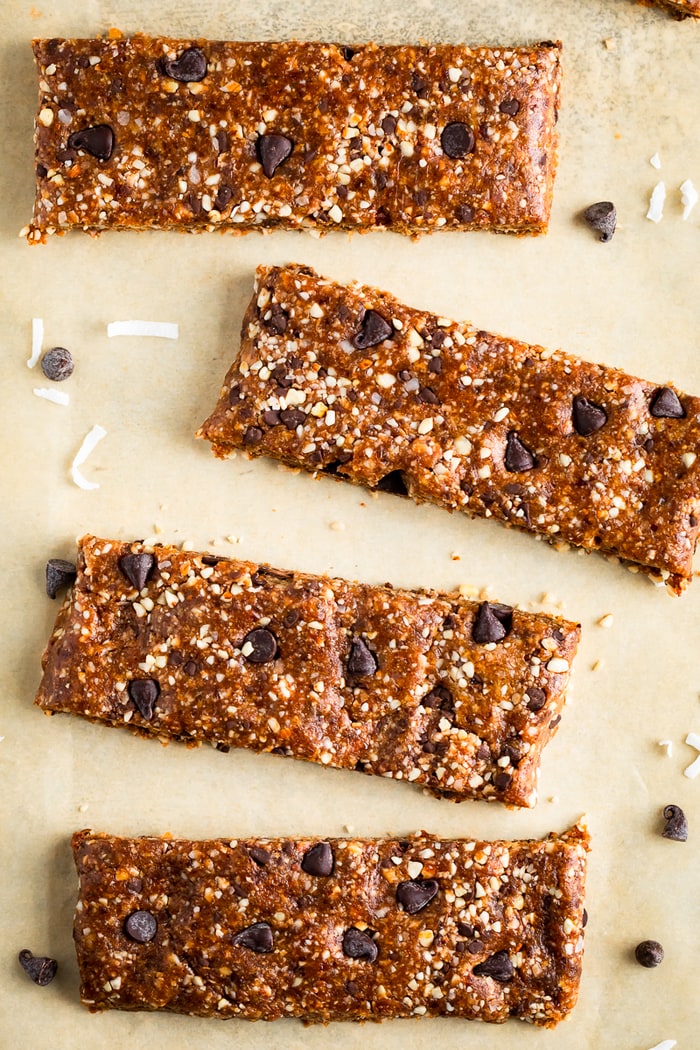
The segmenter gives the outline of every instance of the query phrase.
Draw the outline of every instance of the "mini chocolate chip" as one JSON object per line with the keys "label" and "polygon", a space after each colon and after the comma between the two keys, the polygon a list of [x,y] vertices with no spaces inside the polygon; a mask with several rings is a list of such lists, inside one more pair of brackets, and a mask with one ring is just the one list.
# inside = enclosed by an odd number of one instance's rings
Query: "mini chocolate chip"
{"label": "mini chocolate chip", "polygon": [[271,854],[266,850],[260,847],[253,846],[248,849],[249,855],[257,866],[264,867],[268,864],[271,858]]}
{"label": "mini chocolate chip", "polygon": [[69,149],[82,150],[86,152],[100,160],[108,160],[112,154],[114,146],[114,134],[112,128],[104,123],[99,125],[90,126],[73,133],[69,136],[67,145]]}
{"label": "mini chocolate chip", "polygon": [[588,923],[588,914],[587,909],[584,908],[582,914],[582,928],[586,928],[586,927]]}
{"label": "mini chocolate chip", "polygon": [[426,741],[422,746],[422,750],[424,753],[433,754],[436,752],[436,745],[430,741]]}
{"label": "mini chocolate chip", "polygon": [[25,972],[34,983],[42,987],[47,986],[54,978],[57,972],[58,964],[56,960],[48,957],[44,957],[34,956],[32,952],[28,949],[24,949],[19,952],[18,956],[19,962]]}
{"label": "mini chocolate chip", "polygon": [[586,222],[592,229],[600,234],[599,241],[606,243],[612,240],[616,227],[616,210],[615,206],[612,202],[606,201],[596,203],[586,208],[583,213],[583,217]]}
{"label": "mini chocolate chip", "polygon": [[428,364],[428,371],[433,374],[441,374],[443,365],[442,358],[438,357],[432,357]]}
{"label": "mini chocolate chip", "polygon": [[306,418],[306,413],[300,409],[296,408],[286,408],[280,411],[280,420],[285,427],[290,430],[294,430],[305,422]]}
{"label": "mini chocolate chip", "polygon": [[149,910],[136,910],[127,916],[124,922],[123,929],[128,938],[138,943],[144,944],[153,940],[157,932],[158,924],[154,915]]}
{"label": "mini chocolate chip", "polygon": [[402,881],[397,885],[396,898],[407,913],[413,915],[423,910],[438,893],[439,885],[436,879],[417,879]]}
{"label": "mini chocolate chip", "polygon": [[653,968],[659,965],[663,961],[664,955],[664,951],[662,946],[659,942],[652,940],[647,940],[638,944],[635,950],[635,958],[640,965],[646,968]]}
{"label": "mini chocolate chip", "polygon": [[509,774],[502,771],[500,771],[494,776],[493,781],[494,785],[498,791],[504,792],[508,787],[512,780],[512,775]]}
{"label": "mini chocolate chip", "polygon": [[[289,316],[278,303],[273,303],[270,309],[269,317],[264,320],[265,325],[277,334],[282,334],[287,330]],[[286,367],[278,364],[271,374],[280,382],[277,373],[281,374],[282,378],[286,378]]]}
{"label": "mini chocolate chip", "polygon": [[375,674],[378,668],[378,661],[376,656],[370,649],[364,640],[359,637],[355,637],[352,641],[347,665],[348,673],[354,677],[367,677]]}
{"label": "mini chocolate chip", "polygon": [[436,685],[422,698],[421,703],[424,707],[429,709],[454,710],[454,702],[452,694],[449,689],[442,685]]}
{"label": "mini chocolate chip", "polygon": [[140,592],[144,587],[155,566],[155,558],[153,554],[142,552],[123,555],[118,562],[120,570],[136,590]]}
{"label": "mini chocolate chip", "polygon": [[530,686],[526,691],[526,695],[528,699],[527,707],[529,711],[536,712],[540,710],[544,707],[546,699],[546,694],[541,688],[534,686]]}
{"label": "mini chocolate chip", "polygon": [[657,418],[684,418],[686,414],[680,401],[676,393],[670,387],[661,387],[654,394],[650,403],[650,411],[651,415]]}
{"label": "mini chocolate chip", "polygon": [[46,593],[49,598],[55,599],[59,590],[71,585],[76,578],[77,574],[77,570],[75,564],[63,559],[56,559],[47,560],[45,571],[46,585]]}
{"label": "mini chocolate chip", "polygon": [[197,673],[199,669],[198,664],[194,661],[190,660],[184,665],[183,669],[184,673],[191,677]]}
{"label": "mini chocolate chip", "polygon": [[269,662],[275,659],[278,653],[278,644],[277,639],[273,632],[266,628],[256,628],[249,632],[243,640],[241,647],[252,646],[251,651],[244,657],[249,663],[260,664]]}
{"label": "mini chocolate chip", "polygon": [[365,960],[369,962],[375,962],[378,956],[378,948],[370,935],[354,927],[350,927],[345,932],[343,938],[342,947],[344,954],[350,958]]}
{"label": "mini chocolate chip", "polygon": [[36,164],[36,176],[41,179],[45,178],[48,173],[48,169],[42,164]]}
{"label": "mini chocolate chip", "polygon": [[54,347],[45,353],[41,361],[41,369],[46,378],[55,382],[60,382],[70,377],[74,369],[74,364],[72,356],[68,349],[61,347]]}
{"label": "mini chocolate chip", "polygon": [[292,609],[287,612],[284,617],[282,623],[285,628],[290,629],[296,625],[300,618],[300,614],[298,610]]}
{"label": "mini chocolate chip", "polygon": [[429,84],[418,72],[413,71],[411,75],[411,87],[418,97],[423,99],[427,97],[429,93]]}
{"label": "mini chocolate chip", "polygon": [[477,939],[472,941],[467,945],[467,949],[470,954],[478,954],[482,951],[483,947],[482,942]]}
{"label": "mini chocolate chip", "polygon": [[454,159],[463,158],[472,153],[475,147],[475,140],[474,131],[464,122],[451,122],[445,126],[441,134],[441,142],[442,148],[446,155]]}
{"label": "mini chocolate chip", "polygon": [[499,107],[500,112],[513,117],[517,115],[520,110],[520,102],[514,98],[510,98],[502,101]]}
{"label": "mini chocolate chip", "polygon": [[268,178],[272,178],[276,170],[292,153],[294,146],[292,140],[281,134],[270,133],[259,135],[256,146],[258,158],[263,168],[263,172]]}
{"label": "mini chocolate chip", "polygon": [[350,981],[345,982],[345,989],[348,994],[352,996],[356,996],[359,992],[359,987],[356,982]]}
{"label": "mini chocolate chip", "polygon": [[470,925],[461,921],[457,923],[457,929],[459,934],[469,939],[473,939],[475,936],[475,929]]}
{"label": "mini chocolate chip", "polygon": [[505,455],[504,459],[506,470],[510,472],[522,472],[532,470],[535,466],[535,456],[525,445],[521,440],[515,431],[510,431],[507,436]]}
{"label": "mini chocolate chip", "polygon": [[203,52],[197,47],[191,47],[186,49],[175,59],[162,58],[159,64],[162,73],[170,78],[183,83],[199,81],[203,80],[207,73],[207,59]]}
{"label": "mini chocolate chip", "polygon": [[395,133],[397,125],[397,118],[391,114],[387,114],[381,121],[381,126],[386,136],[391,136]]}
{"label": "mini chocolate chip", "polygon": [[155,703],[160,693],[160,687],[157,681],[153,679],[135,679],[129,682],[128,690],[129,695],[142,717],[146,720],[151,720],[153,716]]}
{"label": "mini chocolate chip", "polygon": [[666,823],[662,832],[663,837],[676,841],[687,841],[688,835],[688,824],[687,819],[683,811],[679,806],[671,804],[666,806],[663,811],[664,819]]}
{"label": "mini chocolate chip", "polygon": [[221,154],[229,151],[230,147],[230,136],[227,130],[219,127],[216,132],[215,138],[219,154]]}
{"label": "mini chocolate chip", "polygon": [[393,328],[385,318],[375,310],[369,309],[364,314],[360,331],[356,333],[353,339],[353,345],[359,349],[366,349],[379,344],[385,340],[392,338],[393,334]]}
{"label": "mini chocolate chip", "polygon": [[514,976],[514,970],[507,951],[501,950],[478,965],[473,970],[473,975],[489,977],[501,983],[508,983]]}
{"label": "mini chocolate chip", "polygon": [[430,335],[430,340],[434,348],[438,349],[442,347],[445,341],[446,337],[446,333],[441,329],[437,329]]}
{"label": "mini chocolate chip", "polygon": [[[476,757],[483,761],[490,761],[492,756],[491,755],[491,749],[486,741],[482,741],[478,748],[476,752]],[[474,680],[472,678],[472,683]]]}
{"label": "mini chocolate chip", "polygon": [[421,388],[418,395],[418,400],[424,403],[434,405],[440,404],[439,398],[431,388],[426,386]]}
{"label": "mini chocolate chip", "polygon": [[334,856],[332,848],[329,842],[319,842],[310,848],[304,855],[301,864],[302,870],[308,874],[318,877],[325,877],[329,876],[333,873],[334,865]]}
{"label": "mini chocolate chip", "polygon": [[250,426],[245,431],[243,435],[243,444],[247,446],[258,444],[263,438],[263,431],[258,426]]}
{"label": "mini chocolate chip", "polygon": [[468,224],[473,222],[475,215],[474,209],[466,204],[461,204],[456,209],[455,213],[457,218],[461,223]]}
{"label": "mini chocolate chip", "polygon": [[580,436],[589,436],[599,430],[606,424],[608,417],[605,409],[595,403],[590,401],[581,395],[577,395],[573,398],[572,419],[574,428]]}
{"label": "mini chocolate chip", "polygon": [[472,637],[475,642],[483,644],[502,641],[512,628],[512,608],[496,603],[482,602],[479,606],[472,629]]}
{"label": "mini chocolate chip", "polygon": [[280,413],[278,410],[268,409],[262,413],[263,422],[268,426],[274,426],[280,424]]}
{"label": "mini chocolate chip", "polygon": [[203,565],[210,567],[214,567],[218,564],[225,559],[217,556],[211,555],[203,555],[201,559]]}
{"label": "mini chocolate chip", "polygon": [[219,186],[214,203],[215,209],[221,212],[229,204],[233,197],[234,193],[233,188],[226,184],[223,184]]}
{"label": "mini chocolate chip", "polygon": [[243,929],[233,936],[231,943],[235,946],[240,946],[248,949],[258,954],[267,954],[272,952],[274,945],[272,928],[267,922],[257,922]]}

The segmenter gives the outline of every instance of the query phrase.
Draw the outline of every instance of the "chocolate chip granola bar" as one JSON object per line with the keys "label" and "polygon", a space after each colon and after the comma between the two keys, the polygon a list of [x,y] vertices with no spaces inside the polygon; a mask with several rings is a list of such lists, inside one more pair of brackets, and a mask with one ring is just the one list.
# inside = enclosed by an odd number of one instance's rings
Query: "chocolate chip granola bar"
{"label": "chocolate chip granola bar", "polygon": [[522,48],[470,48],[463,45],[391,46],[285,42],[250,43],[137,37],[131,38],[33,41],[40,89],[35,135],[37,188],[33,223],[23,231],[32,244],[72,228],[99,231],[107,229],[249,230],[267,227],[366,230],[387,228],[414,235],[438,229],[490,229],[503,232],[536,233],[547,230],[556,165],[556,126],[560,71],[560,45],[550,42]]}
{"label": "chocolate chip granola bar", "polygon": [[198,1016],[273,1020],[290,1016],[313,1022],[435,1016],[502,1022],[513,1016],[549,1028],[567,1016],[576,1001],[582,966],[587,833],[579,826],[543,841],[483,842],[438,839],[424,833],[403,840],[269,839],[190,841],[155,838],[127,839],[83,830],[72,837],[80,884],[74,934],[81,977],[81,999],[91,1009],[166,1010]]}
{"label": "chocolate chip granola bar", "polygon": [[341,284],[322,278],[306,266],[259,267],[253,296],[242,324],[241,350],[227,374],[217,406],[196,435],[209,440],[217,457],[242,448],[251,456],[268,455],[294,466],[398,493],[477,516],[492,517],[559,541],[620,556],[680,594],[692,577],[692,560],[700,525],[700,399],[628,375],[619,370],[488,333],[403,304],[376,288]]}
{"label": "chocolate chip granola bar", "polygon": [[64,712],[158,737],[275,753],[412,782],[450,799],[481,798],[518,806],[534,806],[541,752],[559,723],[570,667],[579,641],[579,626],[558,618],[432,592],[409,592],[278,570],[256,564],[183,551],[163,544],[155,547],[86,537],[81,541],[76,582],[60,613],[44,656],[44,676],[35,702],[47,713]]}

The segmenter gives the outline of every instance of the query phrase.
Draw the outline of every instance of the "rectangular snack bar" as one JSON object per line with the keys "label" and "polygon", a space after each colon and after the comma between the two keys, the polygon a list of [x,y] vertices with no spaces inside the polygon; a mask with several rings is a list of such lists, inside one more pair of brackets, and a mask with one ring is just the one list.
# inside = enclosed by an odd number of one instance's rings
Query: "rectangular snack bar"
{"label": "rectangular snack bar", "polygon": [[391,46],[288,42],[251,43],[138,37],[128,39],[38,40],[33,43],[40,89],[35,135],[37,191],[32,225],[22,231],[32,243],[72,228],[96,231],[108,229],[247,230],[267,227],[366,230],[389,228],[412,236],[437,229],[490,229],[502,232],[537,233],[547,230],[556,166],[560,45],[549,42],[522,48],[470,48],[463,45]]}
{"label": "rectangular snack bar", "polygon": [[92,1009],[165,1010],[192,1015],[260,1020],[294,1017],[310,1022],[437,1016],[502,1022],[513,1016],[549,1028],[559,1023],[575,1005],[581,973],[585,924],[584,889],[588,835],[577,825],[564,834],[540,841],[484,842],[439,839],[423,833],[407,839],[267,839],[191,841],[155,838],[121,838],[82,830],[72,840],[80,887],[74,926],[83,1004]]}
{"label": "rectangular snack bar", "polygon": [[330,474],[373,488],[396,492],[476,516],[492,517],[576,546],[616,554],[680,593],[692,578],[692,561],[700,523],[700,399],[626,375],[622,371],[505,338],[407,306],[376,288],[333,283],[305,267],[259,267],[253,297],[243,320],[240,353],[227,373],[217,406],[196,435],[209,440],[217,457],[242,447],[250,456],[270,455],[292,466]]}
{"label": "rectangular snack bar", "polygon": [[45,673],[35,702],[48,713],[65,712],[161,738],[279,753],[332,766],[406,780],[450,799],[481,798],[518,806],[534,806],[541,751],[558,725],[570,669],[579,639],[579,626],[561,619],[433,592],[409,592],[272,569],[266,566],[157,546],[85,538],[81,541],[75,586],[60,613],[43,659]]}

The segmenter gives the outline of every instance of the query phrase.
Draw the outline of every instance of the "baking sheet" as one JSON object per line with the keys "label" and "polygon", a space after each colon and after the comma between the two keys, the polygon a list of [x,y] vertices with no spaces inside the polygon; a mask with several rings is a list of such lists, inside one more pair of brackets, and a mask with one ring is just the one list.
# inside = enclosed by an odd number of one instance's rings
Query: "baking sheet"
{"label": "baking sheet", "polygon": [[[683,1050],[698,1047],[700,784],[681,775],[694,756],[683,737],[700,729],[697,641],[700,631],[700,582],[679,600],[601,558],[558,552],[526,535],[326,480],[286,472],[270,462],[217,462],[192,433],[209,411],[233,354],[256,263],[304,262],[337,279],[376,283],[411,303],[494,330],[571,351],[692,392],[700,391],[699,321],[700,206],[683,224],[678,186],[689,176],[700,186],[699,85],[700,27],[621,0],[445,0],[332,2],[89,2],[4,0],[2,7],[2,162],[0,166],[2,343],[3,638],[0,773],[3,858],[0,879],[0,1048],[39,1045],[162,1050],[187,1046],[310,1048],[452,1048],[644,1050],[669,1037]],[[413,243],[390,234],[318,239],[306,234],[236,237],[110,234],[95,241],[77,233],[31,250],[15,236],[31,212],[35,84],[29,42],[32,36],[96,35],[114,25],[126,30],[256,39],[287,37],[394,42],[422,39],[498,44],[561,38],[565,47],[560,166],[551,231],[545,239],[514,239],[489,235],[438,235]],[[65,718],[46,719],[32,706],[41,652],[57,609],[43,594],[43,568],[49,556],[73,557],[75,537],[85,532],[122,537],[154,536],[273,564],[405,586],[470,587],[505,601],[558,610],[584,625],[570,705],[543,762],[540,805],[530,813],[439,801],[401,784],[267,756],[167,747]],[[551,1033],[513,1022],[499,1028],[451,1020],[305,1029],[298,1023],[255,1024],[115,1013],[92,1016],[80,1006],[71,932],[76,883],[67,840],[75,828],[190,836],[270,834],[402,834],[421,828],[447,836],[524,837],[563,829],[584,812],[592,831],[586,952],[580,1001],[570,1020]],[[77,360],[68,409],[33,398],[32,387],[50,385],[27,367],[33,316],[46,321],[45,347],[67,345]],[[180,322],[180,341],[106,338],[107,322],[131,317]],[[602,198],[617,202],[620,226],[612,244],[602,245],[575,218],[580,209]],[[70,483],[69,464],[83,437],[96,422],[108,432],[84,469],[100,490],[85,493]],[[57,957],[60,974],[45,990],[27,982],[15,959],[22,947]],[[690,822],[691,841],[680,845],[660,838],[660,809],[670,801],[684,806]],[[645,971],[631,959],[635,943],[650,936],[663,942],[667,957],[658,970]],[[644,219],[650,191],[660,177],[669,187],[664,220],[658,227]],[[659,173],[648,162],[657,150],[664,165]],[[673,740],[673,758],[656,742]],[[611,628],[596,625],[609,612]]]}

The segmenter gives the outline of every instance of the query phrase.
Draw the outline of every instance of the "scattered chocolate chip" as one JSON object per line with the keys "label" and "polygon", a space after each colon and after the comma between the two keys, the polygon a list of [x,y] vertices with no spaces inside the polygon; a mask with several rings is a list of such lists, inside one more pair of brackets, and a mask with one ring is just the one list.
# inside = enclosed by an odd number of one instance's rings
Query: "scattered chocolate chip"
{"label": "scattered chocolate chip", "polygon": [[128,938],[138,943],[144,944],[152,941],[156,934],[158,925],[156,918],[149,910],[136,910],[127,916],[124,922],[123,929]]}
{"label": "scattered chocolate chip", "polygon": [[207,73],[207,59],[203,52],[197,47],[191,47],[186,49],[175,59],[162,58],[159,64],[162,73],[170,78],[183,83],[199,81],[203,80]]}
{"label": "scattered chocolate chip", "polygon": [[260,427],[251,426],[246,429],[243,435],[243,444],[247,446],[254,445],[263,440],[263,432]]}
{"label": "scattered chocolate chip", "polygon": [[241,647],[252,646],[251,651],[244,657],[249,663],[260,664],[269,662],[275,659],[278,653],[278,644],[277,639],[273,632],[266,628],[256,628],[249,632],[243,640]]}
{"label": "scattered chocolate chip", "polygon": [[616,208],[612,202],[599,202],[587,207],[583,213],[584,219],[592,229],[600,234],[599,240],[604,243],[611,241],[616,228]]}
{"label": "scattered chocolate chip", "polygon": [[510,472],[522,472],[532,470],[535,466],[535,457],[531,451],[525,446],[515,431],[510,431],[507,436],[505,455],[504,459],[506,470]]}
{"label": "scattered chocolate chip", "polygon": [[280,411],[280,421],[288,430],[294,430],[305,422],[306,418],[306,413],[300,409],[296,408],[286,408]]}
{"label": "scattered chocolate chip", "polygon": [[502,771],[500,771],[494,775],[493,781],[494,785],[497,790],[503,792],[508,788],[512,780],[512,775]]}
{"label": "scattered chocolate chip", "polygon": [[135,679],[129,682],[128,690],[129,695],[142,717],[147,720],[151,720],[154,712],[154,706],[160,692],[160,687],[157,681],[153,679]]}
{"label": "scattered chocolate chip", "polygon": [[684,418],[686,414],[680,401],[676,393],[670,387],[661,387],[654,394],[650,403],[650,411],[651,415],[657,418]]}
{"label": "scattered chocolate chip", "polygon": [[583,908],[582,919],[582,928],[586,928],[586,927],[588,923],[588,914],[587,909]]}
{"label": "scattered chocolate chip", "polygon": [[54,347],[45,353],[41,361],[41,369],[46,378],[55,382],[60,382],[70,377],[74,369],[74,362],[70,351],[62,347]]}
{"label": "scattered chocolate chip", "polygon": [[56,975],[58,965],[57,961],[51,958],[34,956],[32,952],[28,949],[24,949],[19,952],[18,956],[19,962],[25,972],[32,981],[39,986],[43,987],[49,985]]}
{"label": "scattered chocolate chip", "polygon": [[413,71],[411,75],[411,88],[419,98],[424,99],[428,97],[429,93],[429,83],[420,74],[415,71]]}
{"label": "scattered chocolate chip", "polygon": [[155,566],[155,558],[153,554],[147,553],[132,553],[121,556],[118,563],[120,570],[136,590],[140,592],[144,587]]}
{"label": "scattered chocolate chip", "polygon": [[203,555],[201,559],[203,565],[211,567],[214,567],[224,560],[226,560],[222,558],[217,556],[211,555]]}
{"label": "scattered chocolate chip", "polygon": [[402,881],[397,885],[396,894],[396,899],[407,913],[413,915],[423,910],[438,893],[439,885],[436,879],[418,879]]}
{"label": "scattered chocolate chip", "polygon": [[377,484],[376,489],[383,492],[404,496],[408,496],[408,490],[405,479],[404,473],[400,470],[395,470],[381,478]]}
{"label": "scattered chocolate chip", "polygon": [[512,608],[496,603],[482,602],[479,606],[472,629],[472,639],[479,644],[494,643],[503,640],[512,628]]}
{"label": "scattered chocolate chip", "polygon": [[443,366],[442,357],[432,357],[428,364],[428,371],[433,374],[441,374]]}
{"label": "scattered chocolate chip", "polygon": [[378,954],[378,948],[370,935],[354,927],[350,927],[345,932],[343,937],[342,948],[345,955],[354,959],[360,959],[372,962],[376,961]]}
{"label": "scattered chocolate chip", "polygon": [[257,866],[264,867],[268,864],[271,859],[271,854],[266,850],[260,847],[253,846],[248,849],[249,855]]}
{"label": "scattered chocolate chip", "polygon": [[397,118],[391,114],[387,114],[381,121],[381,126],[386,136],[391,136],[395,133],[397,125]]}
{"label": "scattered chocolate chip", "polygon": [[444,710],[454,710],[454,702],[452,694],[449,689],[442,685],[437,684],[422,698],[421,703],[424,708]]}
{"label": "scattered chocolate chip", "polygon": [[475,214],[474,209],[466,204],[460,204],[456,209],[455,213],[457,218],[461,223],[468,224],[474,221]]}
{"label": "scattered chocolate chip", "polygon": [[222,154],[228,152],[230,148],[230,136],[227,130],[222,128],[217,128],[215,139],[219,154]]}
{"label": "scattered chocolate chip", "polygon": [[49,559],[46,564],[45,574],[46,582],[46,592],[48,597],[52,599],[56,598],[58,591],[71,585],[76,578],[77,574],[77,570],[75,564],[63,559]]}
{"label": "scattered chocolate chip", "polygon": [[676,841],[687,841],[688,837],[688,824],[687,819],[682,809],[676,805],[668,805],[664,807],[663,814],[665,825],[662,832],[662,837]]}
{"label": "scattered chocolate chip", "polygon": [[292,153],[294,146],[292,140],[281,134],[270,133],[259,135],[256,146],[258,158],[263,168],[263,172],[268,178],[272,178],[276,170]]}
{"label": "scattered chocolate chip", "polygon": [[476,931],[473,926],[461,921],[457,923],[457,929],[459,934],[469,939],[474,939]]}
{"label": "scattered chocolate chip", "polygon": [[418,400],[424,403],[434,405],[440,404],[439,398],[430,387],[425,386],[421,388],[418,394]]}
{"label": "scattered chocolate chip", "polygon": [[[289,316],[278,303],[273,303],[270,308],[269,315],[264,320],[265,325],[277,334],[282,334],[286,331],[288,324]],[[279,382],[277,372],[286,379],[286,367],[283,365],[277,365],[272,373],[273,377]]]}
{"label": "scattered chocolate chip", "polygon": [[100,160],[108,160],[112,154],[114,146],[114,134],[112,128],[104,123],[82,129],[69,135],[67,144],[69,149],[82,150],[86,152]]}
{"label": "scattered chocolate chip", "polygon": [[264,423],[268,426],[273,426],[277,425],[281,422],[280,417],[280,413],[278,410],[268,409],[263,412],[262,417]]}
{"label": "scattered chocolate chip", "polygon": [[482,942],[477,939],[472,941],[467,945],[467,949],[470,954],[478,954],[482,951],[483,947]]}
{"label": "scattered chocolate chip", "polygon": [[36,164],[36,177],[42,179],[46,177],[48,173],[48,169],[42,164]]}
{"label": "scattered chocolate chip", "polygon": [[638,944],[635,950],[635,958],[640,965],[646,968],[653,968],[659,965],[663,961],[664,955],[664,951],[662,946],[659,942],[652,940],[647,940]]}
{"label": "scattered chocolate chip", "polygon": [[438,349],[442,347],[446,338],[446,333],[441,329],[437,329],[431,333],[430,340],[433,347]]}
{"label": "scattered chocolate chip", "polygon": [[318,877],[325,877],[329,876],[333,873],[334,865],[334,856],[332,848],[329,842],[319,842],[313,846],[305,853],[301,863],[302,870],[308,874]]}
{"label": "scattered chocolate chip", "polygon": [[231,186],[223,184],[219,186],[215,199],[214,204],[215,209],[220,212],[223,211],[233,198],[234,192]]}
{"label": "scattered chocolate chip", "polygon": [[233,936],[231,943],[235,946],[240,946],[248,949],[258,954],[267,954],[273,951],[274,944],[273,937],[273,931],[269,924],[265,922],[257,922],[243,929]]}
{"label": "scattered chocolate chip", "polygon": [[496,953],[482,963],[473,968],[474,975],[491,977],[493,979],[501,983],[508,983],[514,976],[514,970],[507,951],[503,950]]}
{"label": "scattered chocolate chip", "polygon": [[472,153],[475,147],[475,138],[474,133],[468,125],[462,122],[451,122],[445,126],[441,134],[441,142],[442,148],[446,155],[454,159],[463,158]]}
{"label": "scattered chocolate chip", "polygon": [[572,419],[574,428],[580,436],[589,436],[602,428],[608,420],[607,412],[600,406],[590,401],[581,395],[577,395],[573,398]]}
{"label": "scattered chocolate chip", "polygon": [[347,993],[352,996],[356,996],[359,992],[359,987],[356,982],[351,981],[347,981],[345,984],[345,988]]}
{"label": "scattered chocolate chip", "polygon": [[502,101],[499,107],[500,112],[513,117],[517,115],[521,108],[518,100],[514,98],[510,98]]}
{"label": "scattered chocolate chip", "polygon": [[195,661],[190,660],[184,664],[183,670],[185,674],[191,677],[198,673],[199,668],[198,665]]}
{"label": "scattered chocolate chip", "polygon": [[355,677],[367,677],[375,674],[378,668],[378,661],[376,656],[370,649],[366,643],[362,638],[357,637],[352,640],[347,666],[349,674]]}
{"label": "scattered chocolate chip", "polygon": [[385,318],[375,310],[369,309],[364,314],[360,331],[353,337],[353,345],[357,348],[363,350],[379,344],[385,340],[392,338],[393,334],[393,328]]}

